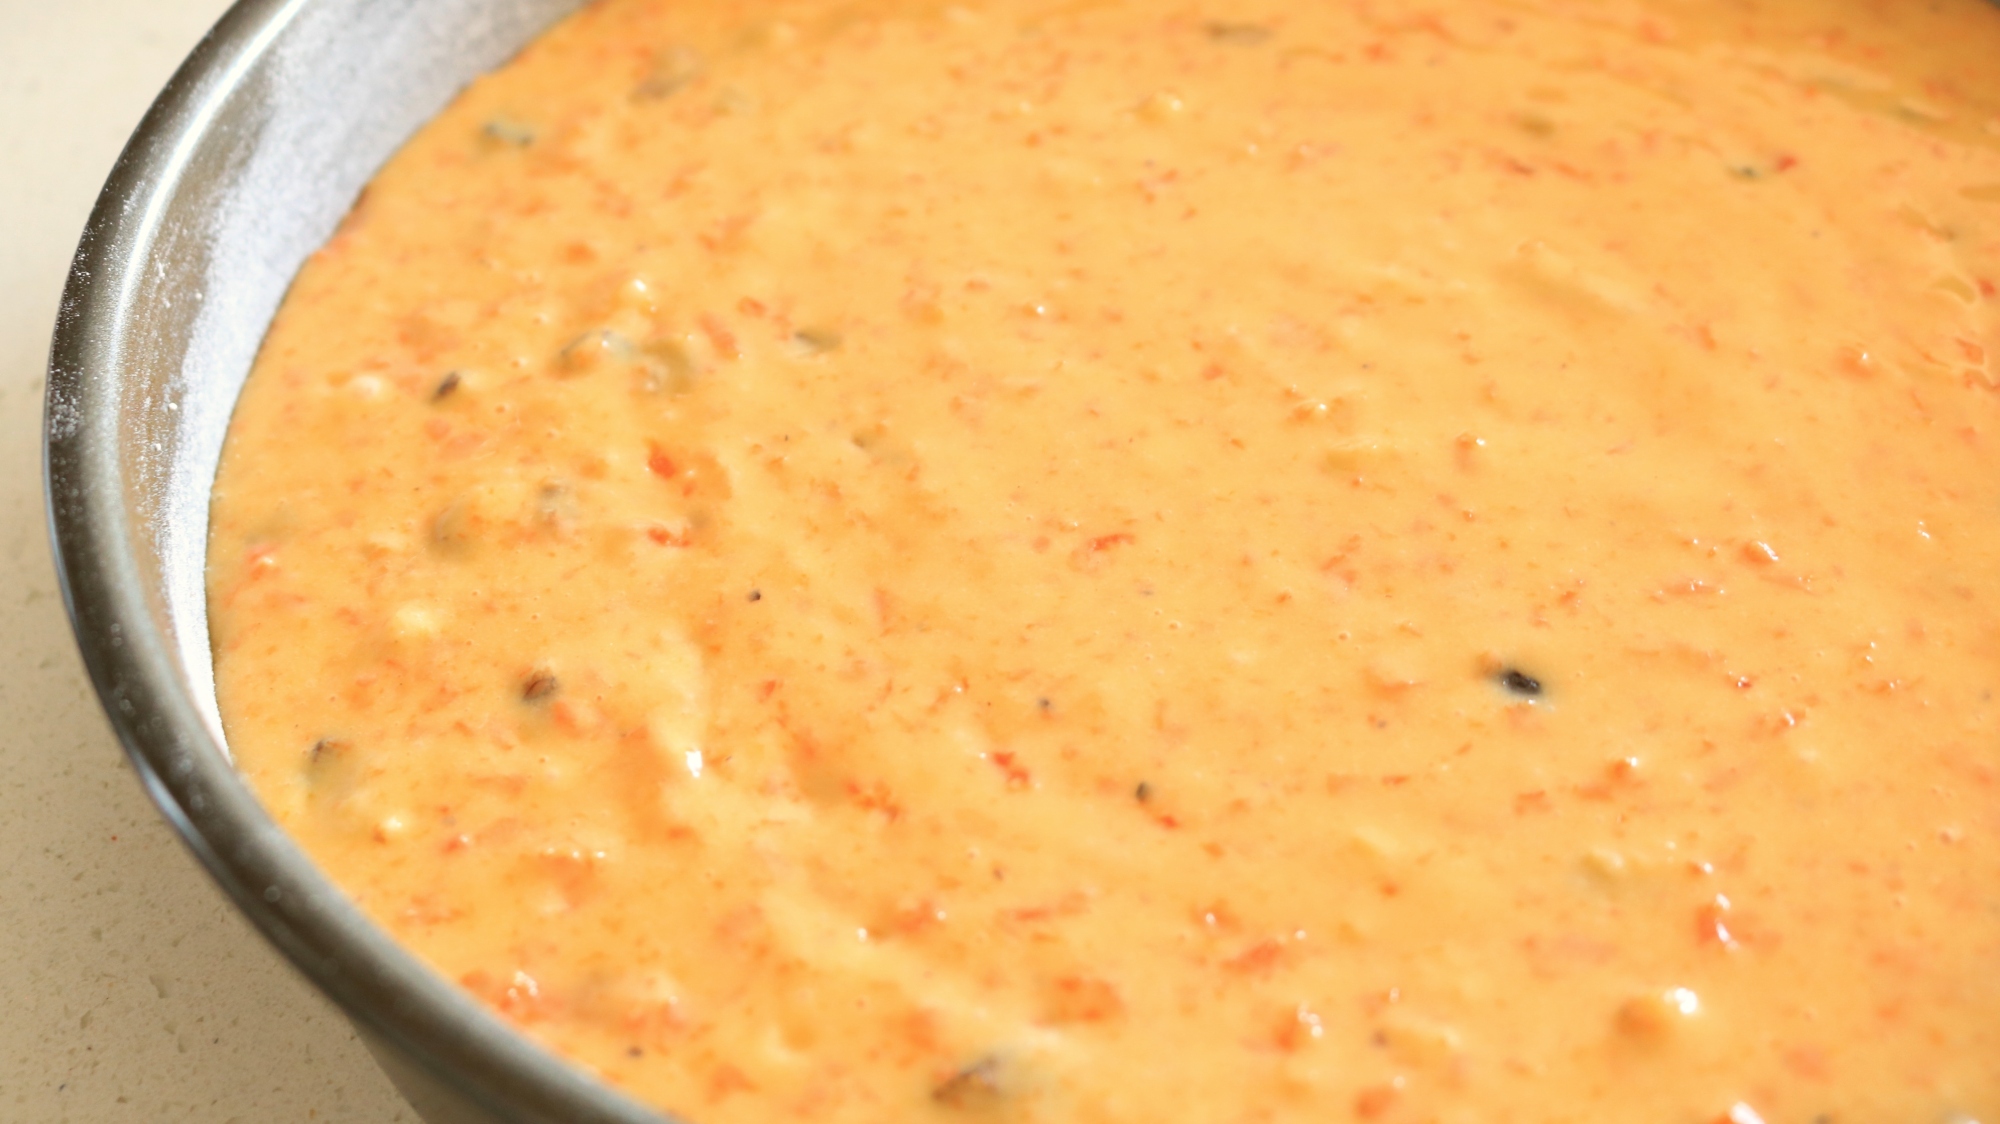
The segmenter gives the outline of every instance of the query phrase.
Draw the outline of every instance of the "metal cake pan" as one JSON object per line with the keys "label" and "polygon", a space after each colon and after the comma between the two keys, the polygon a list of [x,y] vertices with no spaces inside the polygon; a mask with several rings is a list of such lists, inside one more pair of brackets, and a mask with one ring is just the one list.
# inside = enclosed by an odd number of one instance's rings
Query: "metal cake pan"
{"label": "metal cake pan", "polygon": [[532,1043],[421,963],[362,915],[275,824],[231,766],[215,705],[203,576],[209,494],[230,413],[271,318],[302,261],[328,238],[367,182],[396,149],[472,78],[504,62],[580,0],[242,0],[207,36],[161,94],[116,164],[81,240],[62,305],[52,350],[43,442],[51,530],[67,607],[93,684],[146,789],[191,851],[268,939],[346,1012],[392,1079],[429,1124],[660,1124],[666,1120]]}

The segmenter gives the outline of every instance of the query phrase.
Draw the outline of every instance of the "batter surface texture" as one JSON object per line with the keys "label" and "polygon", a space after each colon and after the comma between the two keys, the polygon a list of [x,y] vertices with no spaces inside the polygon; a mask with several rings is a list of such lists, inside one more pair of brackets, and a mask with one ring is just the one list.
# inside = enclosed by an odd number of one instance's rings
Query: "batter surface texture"
{"label": "batter surface texture", "polygon": [[276,817],[385,928],[535,1037],[695,1124],[951,1121],[1184,1124],[1335,1120],[1839,1124],[2000,1120],[2000,330],[2000,12],[1976,0],[1471,0],[1447,5],[1249,0],[1240,3],[603,0],[470,89],[392,162],[297,281],[244,393],[215,492],[210,579],[218,690],[232,750]]}

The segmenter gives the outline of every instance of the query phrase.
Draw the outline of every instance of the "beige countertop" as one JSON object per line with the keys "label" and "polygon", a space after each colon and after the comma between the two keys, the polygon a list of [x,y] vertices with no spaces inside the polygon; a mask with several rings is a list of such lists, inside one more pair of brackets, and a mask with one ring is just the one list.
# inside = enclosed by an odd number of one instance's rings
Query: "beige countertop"
{"label": "beige countertop", "polygon": [[10,1124],[160,1122],[384,1124],[417,1120],[378,1073],[344,1022],[237,916],[167,829],[143,793],[99,710],[72,645],[47,546],[38,442],[46,352],[66,267],[95,195],[126,138],[176,65],[227,6],[222,0],[0,0],[0,289],[0,889],[0,1119]]}

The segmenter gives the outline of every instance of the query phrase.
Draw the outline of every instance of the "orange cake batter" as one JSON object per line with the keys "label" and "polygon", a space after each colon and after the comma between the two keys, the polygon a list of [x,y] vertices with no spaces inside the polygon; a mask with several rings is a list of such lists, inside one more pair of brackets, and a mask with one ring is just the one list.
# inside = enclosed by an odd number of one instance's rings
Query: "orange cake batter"
{"label": "orange cake batter", "polygon": [[476,85],[399,154],[297,281],[244,393],[215,490],[210,581],[217,682],[231,748],[276,817],[385,928],[536,1038],[695,1124],[984,1120],[1060,1124],[1298,1121],[1959,1123],[2000,1118],[2000,164],[2000,11],[1978,0],[1471,0],[1436,6],[1362,2],[603,0]]}

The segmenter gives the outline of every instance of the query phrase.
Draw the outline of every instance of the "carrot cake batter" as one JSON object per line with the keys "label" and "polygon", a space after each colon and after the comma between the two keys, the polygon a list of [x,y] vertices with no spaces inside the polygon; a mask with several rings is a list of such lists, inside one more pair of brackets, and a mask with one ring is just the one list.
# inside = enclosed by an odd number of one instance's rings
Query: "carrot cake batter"
{"label": "carrot cake batter", "polygon": [[216,675],[231,748],[276,817],[384,927],[533,1036],[694,1124],[988,1120],[1073,1124],[1294,1121],[1959,1122],[2000,1118],[2000,132],[2000,11],[1978,0],[1470,0],[1444,5],[1276,0],[1162,5],[1134,0],[602,0],[478,83],[399,155],[298,279],[245,390],[215,492],[210,573]]}

